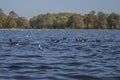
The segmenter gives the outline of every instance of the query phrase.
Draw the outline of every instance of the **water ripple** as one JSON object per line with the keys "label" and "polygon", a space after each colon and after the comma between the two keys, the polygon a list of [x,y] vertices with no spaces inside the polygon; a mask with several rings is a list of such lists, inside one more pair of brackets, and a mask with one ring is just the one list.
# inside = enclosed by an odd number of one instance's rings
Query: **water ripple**
{"label": "water ripple", "polygon": [[[119,30],[113,30],[115,31],[107,30],[92,30],[63,30],[65,31],[59,30],[22,30],[24,31],[17,30],[11,31],[13,30],[0,30],[0,80],[120,80],[120,42],[120,35]],[[17,41],[21,43],[20,45],[10,45],[9,43],[9,39],[13,39],[13,41]],[[82,37],[82,39],[88,39],[85,41],[81,42],[81,39],[76,40],[76,38],[80,38]],[[96,39],[100,40],[100,42],[97,42]]]}

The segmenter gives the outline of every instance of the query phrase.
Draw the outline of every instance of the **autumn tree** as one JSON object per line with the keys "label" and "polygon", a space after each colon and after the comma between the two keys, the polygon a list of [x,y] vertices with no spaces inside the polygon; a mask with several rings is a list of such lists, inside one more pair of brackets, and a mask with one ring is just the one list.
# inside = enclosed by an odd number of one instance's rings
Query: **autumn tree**
{"label": "autumn tree", "polygon": [[0,9],[0,28],[4,28],[4,26],[7,20],[7,15],[2,11],[4,10]]}
{"label": "autumn tree", "polygon": [[5,28],[17,28],[17,24],[15,20],[12,18],[8,16],[7,19],[6,23],[4,27]]}
{"label": "autumn tree", "polygon": [[28,29],[29,27],[29,21],[23,17],[19,17],[16,19],[17,27],[17,28]]}
{"label": "autumn tree", "polygon": [[98,12],[97,15],[95,11],[91,11],[87,14],[84,15],[80,14],[64,12],[62,13],[54,13],[40,14],[37,16],[35,16],[28,21],[25,17],[19,17],[14,11],[10,11],[8,16],[5,14],[1,8],[0,11],[0,28],[10,28],[10,29],[12,28],[27,29],[31,28],[36,29],[69,29],[67,28],[72,29],[120,29],[120,14],[115,13],[107,14],[102,12]]}
{"label": "autumn tree", "polygon": [[10,11],[9,14],[10,17],[16,19],[14,18],[18,18],[18,16],[14,11]]}

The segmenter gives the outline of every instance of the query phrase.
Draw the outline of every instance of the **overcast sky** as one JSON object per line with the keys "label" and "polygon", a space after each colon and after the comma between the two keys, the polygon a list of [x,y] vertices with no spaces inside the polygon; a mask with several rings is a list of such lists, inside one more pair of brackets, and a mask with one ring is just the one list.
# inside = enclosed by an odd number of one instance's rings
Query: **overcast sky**
{"label": "overcast sky", "polygon": [[92,10],[95,10],[96,12],[101,11],[106,13],[110,13],[114,12],[116,13],[120,13],[120,0],[0,0],[0,8],[3,9],[6,14],[10,13],[9,12],[13,10],[14,11],[20,16],[23,16],[27,18],[28,19],[33,17],[34,16],[39,15],[37,14],[48,13],[48,12],[51,13],[68,12],[76,13],[80,13],[85,14],[83,13],[88,13]]}

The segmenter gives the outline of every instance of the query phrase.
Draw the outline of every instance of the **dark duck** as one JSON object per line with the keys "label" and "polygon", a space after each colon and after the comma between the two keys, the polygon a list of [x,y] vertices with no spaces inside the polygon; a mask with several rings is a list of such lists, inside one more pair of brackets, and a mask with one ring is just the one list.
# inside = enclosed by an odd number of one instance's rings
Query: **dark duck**
{"label": "dark duck", "polygon": [[54,38],[56,39],[51,38],[51,42],[55,43],[59,43],[60,41],[60,39]]}
{"label": "dark duck", "polygon": [[86,42],[87,40],[88,39],[80,38],[75,38],[76,41],[81,42]]}
{"label": "dark duck", "polygon": [[9,44],[12,45],[19,45],[19,42],[13,42],[12,39],[9,39]]}
{"label": "dark duck", "polygon": [[100,39],[96,39],[96,42],[99,43],[102,41]]}

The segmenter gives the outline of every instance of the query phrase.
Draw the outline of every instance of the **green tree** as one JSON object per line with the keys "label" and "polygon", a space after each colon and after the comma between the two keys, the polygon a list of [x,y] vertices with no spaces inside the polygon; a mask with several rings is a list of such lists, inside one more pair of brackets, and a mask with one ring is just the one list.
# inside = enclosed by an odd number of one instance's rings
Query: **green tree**
{"label": "green tree", "polygon": [[98,12],[97,17],[98,15],[98,18],[96,22],[96,29],[107,29],[107,15],[106,14],[102,12]]}
{"label": "green tree", "polygon": [[68,23],[67,23],[69,28],[76,29],[83,29],[84,27],[83,17],[80,15],[76,14],[72,16],[71,16],[68,21]]}
{"label": "green tree", "polygon": [[48,27],[48,29],[52,28],[55,18],[55,16],[51,15],[53,14],[48,13],[46,14],[42,17],[42,19],[41,24],[42,22],[41,26],[44,26],[41,28],[47,29]]}
{"label": "green tree", "polygon": [[115,13],[111,13],[108,17],[107,19],[108,25],[109,28],[112,29],[120,29],[120,15]]}
{"label": "green tree", "polygon": [[85,15],[84,19],[84,23],[85,23],[87,29],[94,29],[95,27],[95,23],[97,19],[97,16],[95,15],[95,11],[91,11],[89,14]]}
{"label": "green tree", "polygon": [[66,13],[68,12],[62,13],[57,13],[49,14],[51,13],[44,14],[40,14],[37,16],[33,16],[35,17],[31,18],[29,22],[30,22],[30,26],[33,28],[41,29],[45,28],[43,29],[63,29],[67,28],[78,29],[85,29],[83,28],[88,29],[109,29],[107,28],[115,29],[119,29],[120,27],[120,18],[119,20],[120,15],[116,14],[118,15],[111,15],[111,14],[109,15],[102,12],[99,12],[97,15],[95,11],[93,11],[89,12],[90,13],[84,15],[73,13]]}
{"label": "green tree", "polygon": [[58,14],[57,15],[56,13],[54,22],[53,27],[56,29],[65,29],[67,21],[68,21],[68,19],[65,15],[64,17],[64,13],[60,13]]}
{"label": "green tree", "polygon": [[29,20],[30,26],[31,28],[36,29],[37,27],[37,17],[34,16],[34,17]]}
{"label": "green tree", "polygon": [[66,26],[67,20],[68,22],[68,16],[70,15],[66,15],[69,13],[64,13],[52,14],[48,13],[46,14],[41,14],[30,19],[30,24],[33,28],[37,28],[44,29],[42,28],[55,29],[64,29]]}

